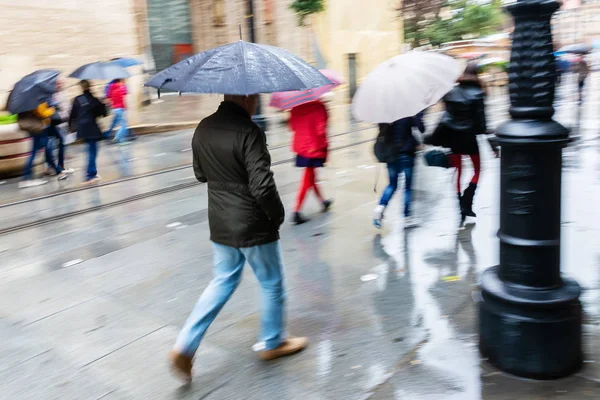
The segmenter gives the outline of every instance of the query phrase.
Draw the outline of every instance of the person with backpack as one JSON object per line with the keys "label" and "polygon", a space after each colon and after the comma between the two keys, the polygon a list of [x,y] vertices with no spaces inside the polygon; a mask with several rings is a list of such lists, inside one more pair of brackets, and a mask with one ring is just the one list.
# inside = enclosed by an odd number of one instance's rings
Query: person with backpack
{"label": "person with backpack", "polygon": [[379,131],[374,150],[378,161],[386,163],[389,177],[389,184],[384,191],[379,203],[375,209],[373,222],[376,228],[381,228],[385,210],[398,187],[399,176],[404,172],[405,177],[404,222],[405,229],[417,226],[411,214],[412,186],[412,178],[416,151],[420,144],[413,134],[413,128],[417,128],[422,134],[425,130],[423,119],[423,111],[414,116],[401,119],[389,124],[379,124]]}
{"label": "person with backpack", "polygon": [[86,178],[86,183],[91,184],[96,183],[100,181],[100,177],[97,173],[96,161],[98,152],[98,142],[103,139],[103,134],[98,125],[97,118],[106,116],[107,112],[106,106],[91,93],[89,81],[83,79],[80,83],[83,93],[74,99],[69,120],[69,128],[70,132],[77,132],[78,137],[86,142],[88,147],[88,164]]}
{"label": "person with backpack", "polygon": [[334,201],[325,199],[317,184],[316,173],[316,168],[323,167],[326,161],[328,153],[328,140],[327,136],[328,114],[327,108],[322,101],[312,101],[292,108],[289,124],[293,134],[292,151],[297,154],[296,161],[296,166],[305,169],[297,197],[292,221],[296,226],[309,221],[299,213],[307,193],[312,189],[322,205],[322,211],[327,212]]}
{"label": "person with backpack", "polygon": [[54,162],[52,151],[48,145],[48,136],[47,129],[51,123],[51,118],[55,113],[55,109],[49,106],[47,102],[43,102],[34,110],[23,112],[18,114],[18,124],[20,129],[29,133],[32,140],[32,149],[24,168],[23,179],[19,184],[19,188],[27,188],[34,187],[46,184],[47,181],[40,179],[33,179],[33,168],[36,156],[39,150],[45,149],[45,160],[48,165],[57,175],[59,180],[67,179],[68,174],[64,172],[62,168]]}

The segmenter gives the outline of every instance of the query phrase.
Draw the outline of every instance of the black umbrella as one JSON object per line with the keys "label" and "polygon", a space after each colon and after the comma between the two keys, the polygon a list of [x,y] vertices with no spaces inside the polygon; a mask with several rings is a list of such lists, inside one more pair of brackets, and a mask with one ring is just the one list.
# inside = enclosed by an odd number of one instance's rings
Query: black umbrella
{"label": "black umbrella", "polygon": [[588,45],[581,43],[577,44],[569,45],[563,47],[558,50],[560,52],[579,54],[587,54],[591,52],[592,51],[592,47]]}
{"label": "black umbrella", "polygon": [[186,93],[212,93],[236,95],[245,95],[309,89],[329,85],[333,83],[312,66],[293,54],[280,48],[266,45],[245,42],[240,41],[211,49],[188,58],[166,69],[152,77],[145,85],[151,87]]}
{"label": "black umbrella", "polygon": [[84,80],[109,80],[129,78],[131,76],[126,69],[115,63],[111,62],[96,62],[84,65],[75,70],[69,77]]}
{"label": "black umbrella", "polygon": [[8,98],[6,107],[10,113],[16,114],[36,109],[40,104],[49,100],[56,90],[56,81],[61,71],[50,69],[45,69],[36,71],[24,77],[15,84]]}

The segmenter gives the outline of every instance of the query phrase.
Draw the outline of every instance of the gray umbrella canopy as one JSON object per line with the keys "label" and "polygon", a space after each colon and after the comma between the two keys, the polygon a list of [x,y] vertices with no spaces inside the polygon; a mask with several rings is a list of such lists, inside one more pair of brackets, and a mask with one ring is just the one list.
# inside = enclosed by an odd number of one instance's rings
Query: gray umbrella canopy
{"label": "gray umbrella canopy", "polygon": [[56,90],[56,82],[60,72],[52,69],[45,69],[36,71],[24,77],[16,83],[8,98],[6,107],[8,111],[14,114],[34,110],[42,103],[49,100]]}
{"label": "gray umbrella canopy", "polygon": [[240,41],[215,48],[197,54],[170,67],[157,74],[145,84],[155,88],[187,93],[208,93],[240,95],[310,89],[327,85],[332,83],[315,68],[295,55],[281,48],[265,45],[245,42]]}
{"label": "gray umbrella canopy", "polygon": [[84,80],[109,80],[129,78],[131,76],[126,69],[117,64],[110,62],[96,62],[84,65],[75,70],[69,77]]}
{"label": "gray umbrella canopy", "polygon": [[588,45],[583,43],[579,43],[579,44],[568,45],[563,47],[559,49],[559,52],[571,53],[580,54],[587,54],[591,52],[592,51],[592,47]]}

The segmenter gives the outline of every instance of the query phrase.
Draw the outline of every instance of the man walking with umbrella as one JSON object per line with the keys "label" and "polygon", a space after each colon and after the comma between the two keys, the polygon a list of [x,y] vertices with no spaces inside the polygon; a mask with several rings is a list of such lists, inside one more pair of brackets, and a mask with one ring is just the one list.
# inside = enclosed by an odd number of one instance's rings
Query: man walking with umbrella
{"label": "man walking with umbrella", "polygon": [[[279,229],[284,220],[284,209],[270,168],[271,160],[267,147],[266,135],[250,118],[257,110],[258,96],[251,93],[275,92],[319,87],[332,83],[311,66],[289,52],[273,47],[240,41],[200,53],[155,75],[147,84],[153,87],[185,92],[208,93],[230,93],[214,114],[202,120],[196,129],[192,142],[193,167],[196,178],[208,184],[209,222],[214,258],[214,278],[201,296],[179,335],[170,356],[172,369],[187,381],[191,381],[193,357],[207,329],[240,283],[244,264],[248,261],[259,281],[262,299],[261,340],[255,347],[264,361],[293,354],[304,349],[309,341],[305,338],[286,336],[284,328],[284,312],[285,294],[282,257],[279,241]],[[206,60],[214,60],[207,67]]]}

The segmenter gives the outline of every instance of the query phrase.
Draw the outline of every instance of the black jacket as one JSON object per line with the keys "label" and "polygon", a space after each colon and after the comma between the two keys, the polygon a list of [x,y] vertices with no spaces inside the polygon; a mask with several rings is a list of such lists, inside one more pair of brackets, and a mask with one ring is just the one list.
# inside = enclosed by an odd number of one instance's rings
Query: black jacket
{"label": "black jacket", "polygon": [[103,134],[97,123],[96,119],[107,115],[106,106],[99,100],[93,96],[91,92],[85,91],[82,95],[78,96],[74,99],[69,120],[69,130],[72,132],[77,132],[79,138],[85,140],[102,140]]}
{"label": "black jacket", "polygon": [[477,142],[476,135],[481,134],[485,134],[487,130],[485,111],[485,93],[477,83],[473,82],[463,82],[453,88],[443,99],[445,104],[446,110],[438,126],[431,137],[426,140],[426,143],[450,148],[454,154],[478,154],[479,150]]}
{"label": "black jacket", "polygon": [[265,133],[251,120],[250,116],[243,108],[232,102],[222,102],[217,112],[201,121],[195,131],[192,143],[194,173],[199,182],[208,182],[208,212],[211,240],[216,243],[237,248],[250,247],[270,243],[279,239],[279,228],[284,220],[284,209],[270,168],[271,160],[267,147]]}

